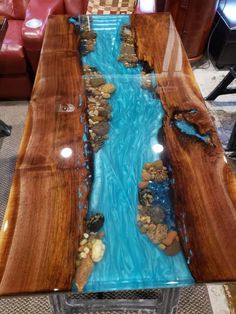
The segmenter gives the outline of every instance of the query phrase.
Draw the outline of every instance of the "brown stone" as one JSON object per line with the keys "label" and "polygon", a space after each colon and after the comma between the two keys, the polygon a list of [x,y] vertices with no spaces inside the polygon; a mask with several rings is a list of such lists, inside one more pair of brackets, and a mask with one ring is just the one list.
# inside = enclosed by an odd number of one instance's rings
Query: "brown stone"
{"label": "brown stone", "polygon": [[172,230],[168,232],[167,236],[162,242],[164,245],[169,246],[171,245],[176,238],[177,236],[177,232],[173,230]]}
{"label": "brown stone", "polygon": [[90,81],[90,83],[92,87],[98,87],[104,84],[105,82],[103,78],[101,77],[94,77],[96,78],[91,78]]}
{"label": "brown stone", "polygon": [[179,242],[175,240],[170,246],[166,247],[165,251],[164,251],[166,255],[171,256],[173,256],[177,254],[181,249],[181,247]]}

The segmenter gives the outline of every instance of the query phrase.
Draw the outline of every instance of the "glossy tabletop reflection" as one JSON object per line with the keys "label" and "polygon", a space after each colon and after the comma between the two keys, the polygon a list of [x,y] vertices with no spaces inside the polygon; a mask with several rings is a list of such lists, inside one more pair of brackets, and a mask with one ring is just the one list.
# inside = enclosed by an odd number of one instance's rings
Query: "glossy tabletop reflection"
{"label": "glossy tabletop reflection", "polygon": [[[208,113],[173,22],[168,13],[146,15],[80,17],[75,29],[66,16],[54,16],[49,18],[38,69],[17,161],[14,177],[0,236],[0,295],[64,291],[77,291],[76,278],[77,253],[86,227],[86,219],[96,212],[103,214],[105,221],[103,226],[105,253],[102,260],[95,264],[84,288],[88,292],[168,287],[189,285],[195,282],[236,281],[236,242],[231,240],[236,237],[236,180],[227,162],[213,123]],[[154,235],[148,232],[140,221],[144,208],[151,212],[150,200],[150,196],[155,208],[163,208],[159,213],[159,227],[166,234],[175,234],[175,246],[183,248],[173,254],[162,232]],[[135,51],[129,44],[125,48],[121,42],[130,39],[130,31],[134,39]],[[81,29],[84,22],[89,30],[87,39]],[[157,177],[153,179],[148,172],[152,166]],[[98,101],[103,103],[103,108],[93,109]],[[105,107],[108,112],[98,115]]]}

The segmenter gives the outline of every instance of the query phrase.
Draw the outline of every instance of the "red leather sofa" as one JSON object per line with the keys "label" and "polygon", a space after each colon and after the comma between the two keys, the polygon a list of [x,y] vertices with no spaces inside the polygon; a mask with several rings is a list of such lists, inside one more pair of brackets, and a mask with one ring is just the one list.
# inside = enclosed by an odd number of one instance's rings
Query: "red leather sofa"
{"label": "red leather sofa", "polygon": [[[56,14],[66,14],[71,15],[86,14],[88,0],[31,0],[27,8],[26,12],[25,23],[24,21],[22,32],[24,48],[25,48],[26,54],[30,62],[34,74],[37,69],[43,38],[47,21],[49,15]],[[26,26],[33,19],[40,21],[42,21],[42,26],[34,28]]]}
{"label": "red leather sofa", "polygon": [[0,2],[0,15],[7,16],[8,20],[8,29],[4,39],[2,47],[0,53],[0,98],[28,98],[30,93],[32,84],[28,72],[28,67],[23,46],[23,42],[21,34],[25,16],[25,12],[28,2],[27,0],[23,1],[8,1]]}
{"label": "red leather sofa", "polygon": [[0,100],[7,99],[29,99],[33,83],[34,75],[36,71],[40,54],[43,38],[48,17],[53,14],[62,14],[77,15],[86,13],[88,0],[6,0],[0,2],[0,15],[8,17],[8,29],[3,42],[2,48],[0,51]]}

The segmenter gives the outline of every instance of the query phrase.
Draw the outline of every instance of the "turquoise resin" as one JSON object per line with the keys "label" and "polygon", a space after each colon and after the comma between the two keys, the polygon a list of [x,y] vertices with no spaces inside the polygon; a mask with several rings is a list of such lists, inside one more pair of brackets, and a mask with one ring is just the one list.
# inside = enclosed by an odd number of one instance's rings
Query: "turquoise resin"
{"label": "turquoise resin", "polygon": [[[94,178],[89,207],[89,213],[102,212],[106,218],[103,230],[105,234],[104,240],[106,251],[103,260],[96,264],[92,274],[85,288],[86,292],[106,291],[130,289],[154,288],[189,285],[194,282],[189,271],[182,253],[180,253],[173,257],[168,257],[144,235],[140,231],[137,225],[138,185],[141,179],[142,168],[145,162],[152,162],[159,159],[159,155],[152,150],[152,146],[157,143],[157,134],[161,127],[164,114],[161,103],[149,92],[140,88],[140,75],[141,67],[130,69],[125,68],[123,64],[117,61],[120,50],[120,29],[122,24],[129,23],[129,17],[124,15],[116,16],[104,16],[92,16],[91,28],[97,33],[96,50],[83,58],[83,64],[94,66],[102,73],[107,82],[116,85],[116,92],[111,96],[112,115],[109,138],[99,152],[94,155]],[[169,198],[166,203],[171,203]]]}

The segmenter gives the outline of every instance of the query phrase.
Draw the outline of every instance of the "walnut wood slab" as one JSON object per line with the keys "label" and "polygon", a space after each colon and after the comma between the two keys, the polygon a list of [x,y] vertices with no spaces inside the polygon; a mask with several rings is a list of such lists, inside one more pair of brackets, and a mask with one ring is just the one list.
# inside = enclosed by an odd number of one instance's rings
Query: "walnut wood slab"
{"label": "walnut wood slab", "polygon": [[[149,15],[133,15],[132,20],[132,28],[135,33],[138,57],[154,66],[158,87],[157,91],[160,96],[165,112],[163,131],[166,148],[166,152],[173,170],[175,181],[173,188],[175,212],[181,240],[185,255],[192,273],[197,282],[224,281],[236,281],[236,180],[224,156],[224,152],[212,121],[193,75],[191,68],[172,20],[168,13]],[[207,143],[187,134],[182,132],[176,125],[176,119],[189,122],[201,134],[207,134],[209,139]]]}
{"label": "walnut wood slab", "polygon": [[[87,202],[89,190],[89,173],[85,166],[84,147],[83,135],[86,122],[85,115],[85,103],[80,65],[78,61],[77,50],[77,37],[74,33],[73,27],[67,23],[66,17],[60,16],[54,16],[49,19],[39,65],[30,103],[23,136],[20,147],[12,186],[0,236],[0,294],[5,295],[35,292],[70,291],[75,268],[75,257],[79,239],[83,230],[83,224],[87,209]],[[77,198],[80,192],[80,200]]]}

